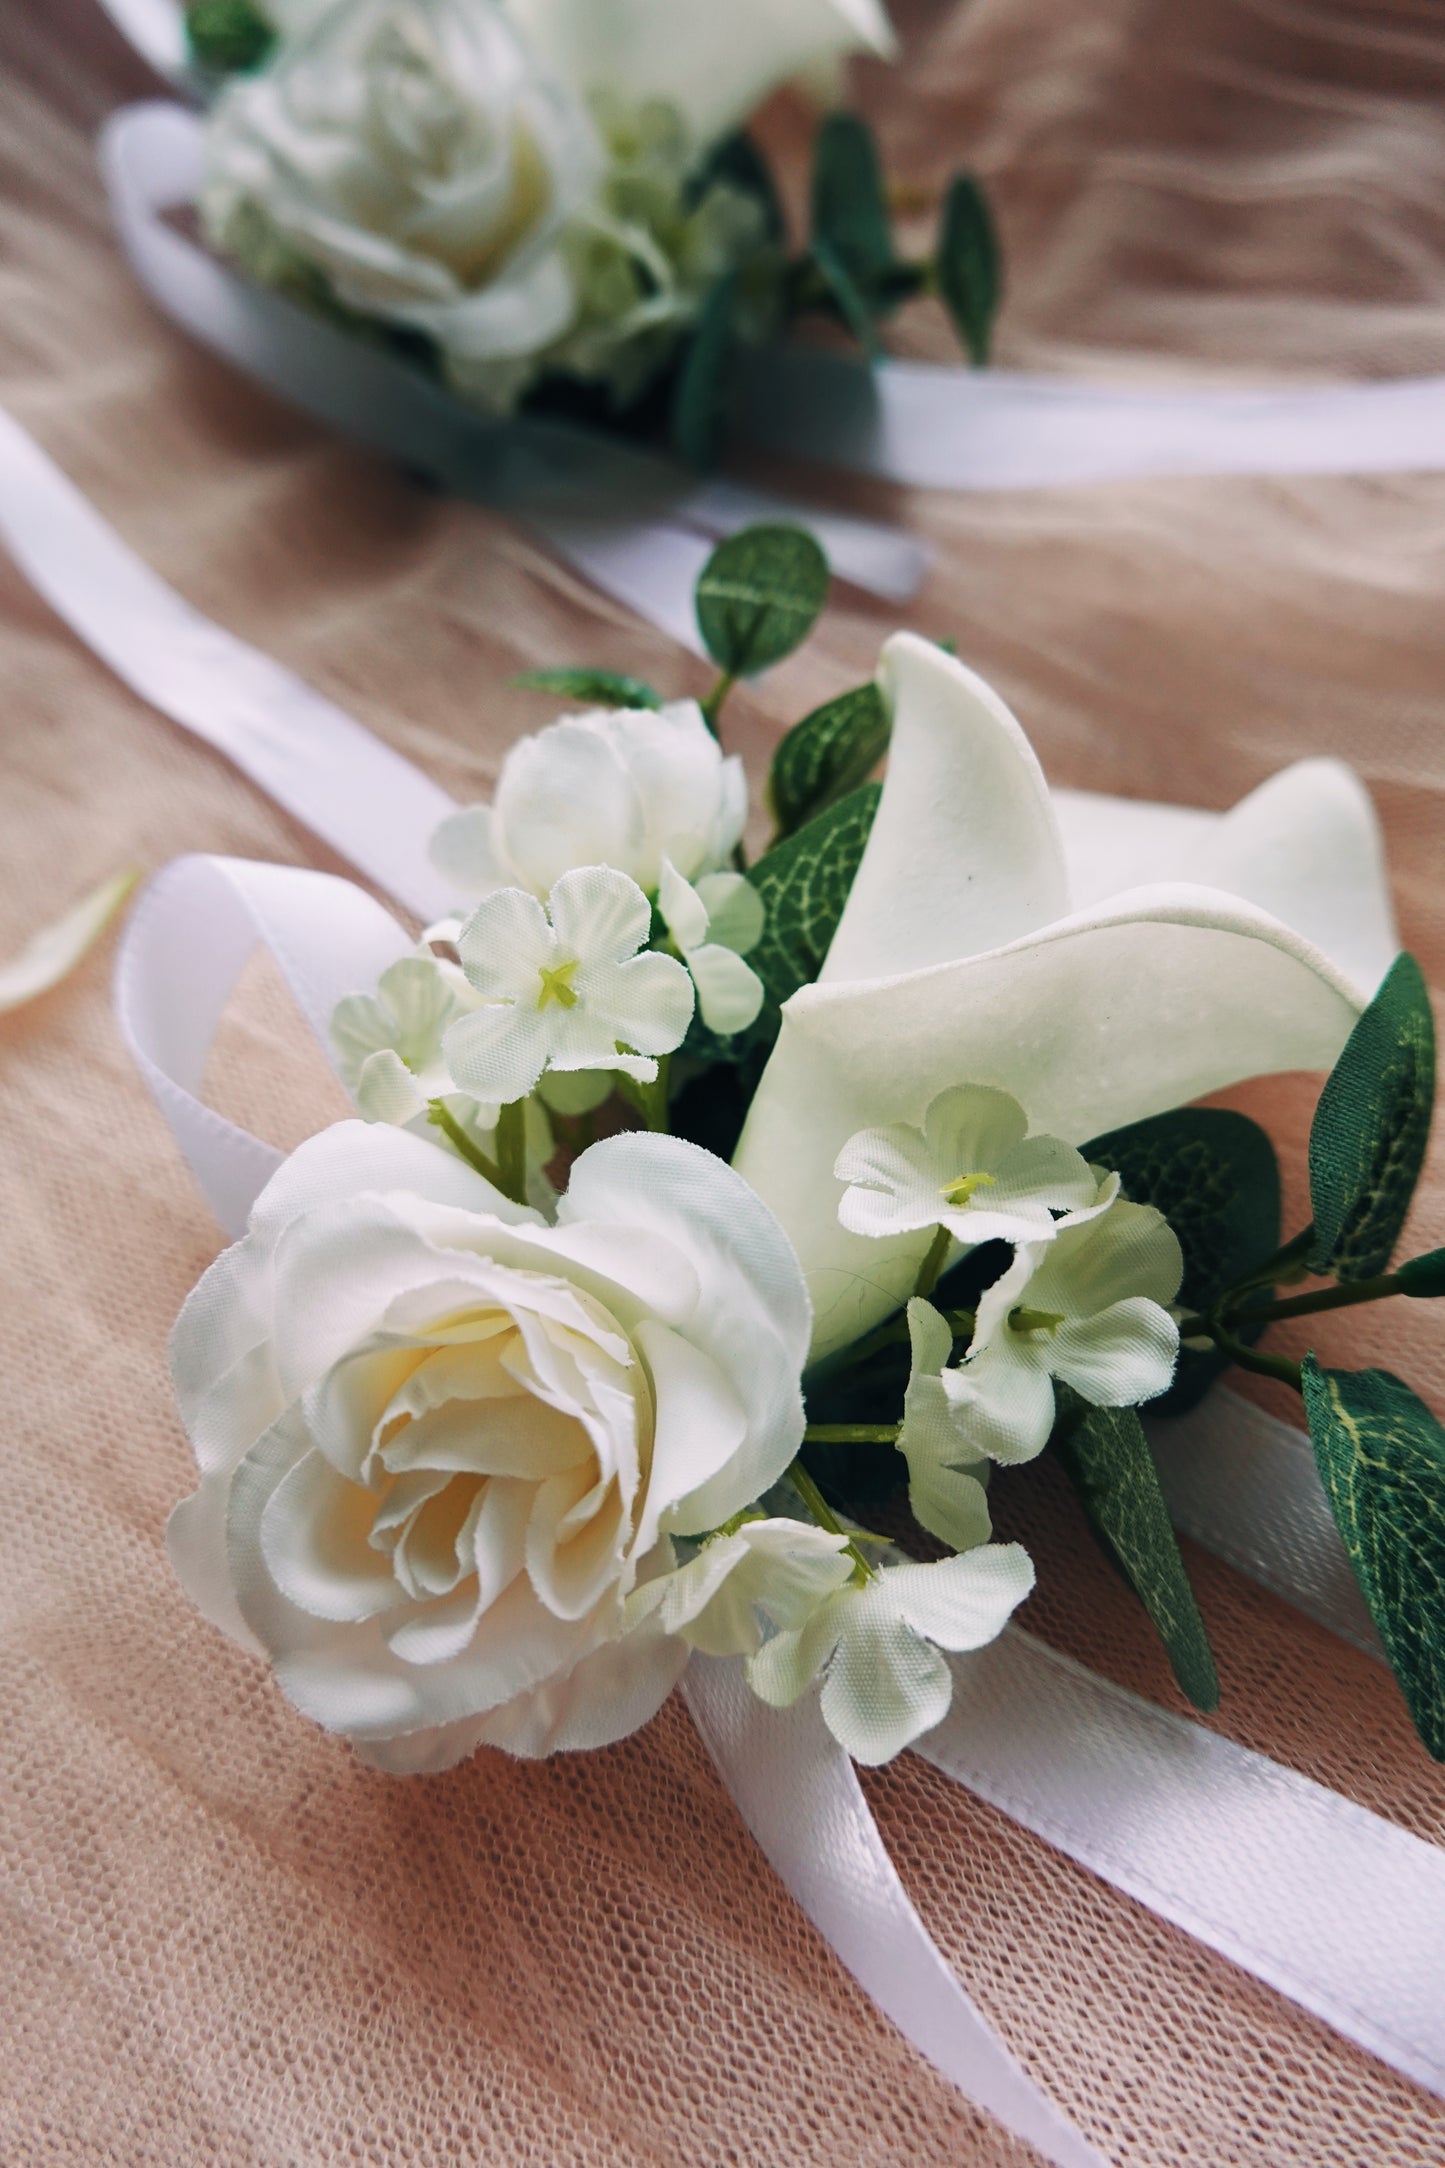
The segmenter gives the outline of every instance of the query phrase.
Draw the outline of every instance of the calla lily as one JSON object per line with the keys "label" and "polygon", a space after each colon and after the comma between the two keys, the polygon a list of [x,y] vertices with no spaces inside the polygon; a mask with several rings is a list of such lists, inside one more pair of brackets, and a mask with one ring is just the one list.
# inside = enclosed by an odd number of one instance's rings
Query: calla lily
{"label": "calla lily", "polygon": [[[1284,772],[1225,817],[1073,799],[1063,808],[1080,870],[1076,890],[1063,828],[1037,759],[1009,708],[974,672],[927,641],[905,632],[885,644],[878,679],[894,720],[889,770],[872,835],[818,983],[794,994],[753,1104],[735,1162],[787,1229],[805,1269],[816,1311],[814,1360],[838,1350],[909,1297],[929,1232],[870,1239],[840,1227],[834,1160],[858,1130],[921,1119],[935,1095],[964,1081],[1009,1091],[1027,1111],[1030,1127],[1081,1145],[1094,1136],[1259,1074],[1331,1066],[1394,946],[1373,809],[1349,770],[1314,761]],[[1107,895],[1103,872],[1112,854],[1149,884]]]}
{"label": "calla lily", "polygon": [[761,101],[790,77],[809,72],[856,50],[890,56],[897,42],[880,0],[733,0],[724,8],[712,0],[510,0],[509,11],[545,62],[561,76],[631,107],[659,99],[679,111],[701,144],[711,142],[741,124]]}

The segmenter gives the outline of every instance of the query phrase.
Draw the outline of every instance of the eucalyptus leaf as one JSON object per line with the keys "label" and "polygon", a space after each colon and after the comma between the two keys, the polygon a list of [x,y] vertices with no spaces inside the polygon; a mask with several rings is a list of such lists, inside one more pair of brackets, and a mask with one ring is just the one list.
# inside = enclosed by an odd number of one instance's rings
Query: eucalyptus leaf
{"label": "eucalyptus leaf", "polygon": [[893,268],[895,258],[891,223],[877,146],[869,125],[855,113],[833,112],[820,125],[815,144],[811,188],[811,230],[815,254],[820,244],[862,291]]}
{"label": "eucalyptus leaf", "polygon": [[1387,1371],[1325,1371],[1311,1353],[1303,1363],[1302,1388],[1309,1428],[1321,1477],[1358,1581],[1423,1742],[1436,1760],[1445,1760],[1445,1430],[1409,1387]]}
{"label": "eucalyptus leaf", "polygon": [[671,441],[679,459],[694,470],[704,470],[715,463],[723,433],[728,378],[733,352],[732,328],[738,281],[736,271],[727,271],[713,285],[706,295],[675,380],[670,417]]}
{"label": "eucalyptus leaf", "polygon": [[1001,251],[991,213],[980,183],[968,173],[960,172],[951,179],[945,199],[935,262],[936,286],[973,364],[984,366],[989,359],[993,326],[1002,293]]}
{"label": "eucalyptus leaf", "polygon": [[517,675],[510,681],[515,687],[540,691],[602,707],[658,710],[663,704],[660,696],[649,684],[637,678],[607,670],[581,666],[534,670]]}
{"label": "eucalyptus leaf", "polygon": [[868,680],[812,711],[785,735],[774,754],[769,781],[769,800],[781,836],[790,834],[863,782],[886,751],[892,722],[876,682]]}
{"label": "eucalyptus leaf", "polygon": [[265,13],[247,0],[194,0],[185,13],[186,37],[192,53],[201,66],[218,74],[243,72],[259,67],[268,57],[277,37],[274,26]]}
{"label": "eucalyptus leaf", "polygon": [[1402,952],[1353,1031],[1318,1101],[1309,1143],[1309,1180],[1315,1231],[1311,1268],[1347,1281],[1373,1277],[1387,1268],[1413,1197],[1430,1132],[1435,1080],[1435,1035],[1428,991],[1416,959]]}
{"label": "eucalyptus leaf", "polygon": [[707,652],[722,670],[738,677],[754,676],[787,656],[807,638],[828,597],[829,571],[826,556],[814,537],[800,526],[765,523],[743,529],[719,543],[699,575],[695,596],[696,617]]}
{"label": "eucalyptus leaf", "polygon": [[747,959],[763,981],[767,997],[763,1013],[776,1033],[778,1005],[818,976],[857,871],[878,804],[880,785],[864,784],[774,847],[752,864],[747,876],[763,898],[766,914],[763,934]]}
{"label": "eucalyptus leaf", "polygon": [[1065,1414],[1054,1439],[1055,1447],[1101,1544],[1142,1603],[1160,1637],[1179,1685],[1194,1706],[1209,1712],[1218,1706],[1220,1689],[1217,1670],[1169,1516],[1152,1455],[1136,1408],[1094,1408],[1068,1393]]}
{"label": "eucalyptus leaf", "polygon": [[[1083,1148],[1086,1159],[1119,1172],[1124,1192],[1133,1202],[1153,1205],[1164,1214],[1181,1242],[1185,1268],[1179,1301],[1191,1311],[1206,1312],[1218,1297],[1274,1256],[1280,1245],[1281,1195],[1277,1157],[1268,1135],[1246,1116],[1224,1109],[1186,1108],[1167,1112],[1097,1138]],[[1182,1413],[1193,1407],[1228,1361],[1221,1353],[1184,1348],[1170,1392],[1151,1404],[1151,1413]]]}

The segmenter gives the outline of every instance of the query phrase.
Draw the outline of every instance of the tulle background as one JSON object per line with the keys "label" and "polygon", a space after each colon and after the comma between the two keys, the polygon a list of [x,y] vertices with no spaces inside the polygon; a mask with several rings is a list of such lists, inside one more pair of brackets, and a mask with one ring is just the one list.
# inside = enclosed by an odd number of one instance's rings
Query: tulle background
{"label": "tulle background", "polygon": [[[1034,2157],[955,2096],[866,2003],[756,1854],[676,1699],[644,1733],[607,1753],[529,1768],[489,1754],[437,1780],[374,1776],[288,1710],[261,1670],[194,1618],[166,1568],[161,1529],[191,1465],[164,1383],[164,1334],[217,1237],[111,1023],[105,965],[93,959],[76,980],[0,1028],[0,1259],[5,1416],[0,1497],[0,2154],[18,2168],[493,2163],[509,2168],[1023,2163]],[[1008,246],[1003,363],[1150,382],[1315,380],[1445,370],[1445,16],[1408,1],[908,0],[905,67],[858,76],[896,174],[927,188],[962,160],[988,178]],[[155,88],[91,0],[13,0],[0,17],[0,394],[142,555],[198,606],[322,687],[459,795],[484,795],[504,747],[546,710],[504,681],[528,664],[588,659],[698,691],[703,669],[553,563],[499,518],[443,498],[308,425],[185,343],[134,290],[109,230],[91,139],[108,109]],[[843,487],[812,475],[809,488],[926,533],[939,558],[909,622],[948,637],[1011,698],[1057,782],[1221,807],[1301,752],[1338,752],[1366,773],[1386,822],[1404,938],[1445,981],[1445,478],[1176,481],[964,498]],[[1023,2059],[1110,2158],[1133,2168],[1425,2168],[1445,2151],[1441,2106],[908,1756],[865,1785],[906,1883],[962,1977]],[[126,694],[0,559],[0,949],[127,858],[153,868],[191,847],[326,864],[320,849],[222,762]],[[1226,1684],[1217,1726],[1435,1841],[1445,1840],[1445,1790],[1380,1669],[1201,1553],[1190,1554]],[[1032,1629],[1164,1705],[1178,1705],[1163,1662],[1057,1486],[1037,1474],[998,1483],[1000,1518],[1039,1558]],[[335,1084],[261,971],[246,984],[214,1066],[218,1102],[284,1145],[341,1111]],[[868,669],[891,615],[843,591],[808,651],[730,705],[727,732],[758,774],[781,725]],[[1320,1344],[1336,1361],[1385,1361],[1445,1405],[1445,1354],[1429,1309],[1403,1304],[1332,1321]],[[1234,1095],[1270,1123],[1297,1177],[1314,1086],[1298,1078]],[[1445,1158],[1438,1149],[1412,1227],[1415,1248],[1445,1240]],[[915,310],[902,335],[917,354],[949,351],[939,326]],[[801,117],[781,100],[769,138],[795,158]]]}

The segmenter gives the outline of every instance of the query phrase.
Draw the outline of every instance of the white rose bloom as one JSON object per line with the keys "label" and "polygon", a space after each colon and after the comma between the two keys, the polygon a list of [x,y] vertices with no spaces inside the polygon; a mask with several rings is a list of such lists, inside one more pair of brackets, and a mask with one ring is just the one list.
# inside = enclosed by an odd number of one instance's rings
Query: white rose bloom
{"label": "white rose bloom", "polygon": [[951,1703],[953,1679],[940,1649],[957,1653],[976,1649],[995,1639],[1035,1583],[1032,1562],[1018,1544],[984,1544],[959,1556],[932,1563],[885,1565],[860,1584],[856,1579],[820,1603],[803,1625],[769,1638],[747,1665],[748,1682],[759,1698],[774,1706],[791,1706],[822,1671],[825,1675],[819,1704],[827,1727],[856,1761],[880,1765],[943,1720]]}
{"label": "white rose bloom", "polygon": [[634,1134],[606,1140],[578,1159],[554,1225],[507,1200],[458,1159],[403,1131],[348,1121],[309,1140],[281,1166],[256,1203],[247,1235],[214,1263],[184,1307],[171,1342],[172,1377],[201,1472],[200,1489],[173,1514],[167,1538],[180,1579],[207,1618],[268,1659],[294,1705],[380,1766],[400,1771],[444,1768],[486,1741],[529,1755],[613,1741],[654,1714],[685,1663],[688,1645],[651,1616],[627,1631],[627,1598],[674,1563],[670,1536],[702,1535],[740,1511],[784,1472],[803,1435],[799,1380],[811,1319],[798,1265],[777,1223],[731,1169],[682,1140]]}
{"label": "white rose bloom", "polygon": [[506,886],[521,886],[544,900],[561,874],[580,866],[605,864],[629,875],[648,896],[657,894],[665,859],[688,881],[725,866],[746,822],[748,788],[740,759],[723,754],[694,701],[679,701],[657,710],[600,710],[567,717],[515,743],[503,762],[491,805],[469,807],[443,822],[432,841],[432,857],[439,871],[464,896],[483,897]]}
{"label": "white rose bloom", "polygon": [[581,99],[538,67],[516,26],[493,0],[343,0],[283,39],[272,65],[227,87],[209,120],[202,217],[216,241],[275,278],[287,256],[318,269],[344,306],[409,327],[434,339],[459,390],[504,406],[523,388],[534,355],[569,328],[576,312],[576,293],[557,240],[568,220],[595,193],[603,153]]}
{"label": "white rose bloom", "polygon": [[1020,1246],[1010,1267],[981,1297],[966,1361],[940,1374],[962,1446],[1003,1462],[1028,1461],[1042,1450],[1054,1425],[1056,1377],[1096,1406],[1133,1406],[1167,1392],[1177,1363],[1180,1333],[1168,1308],[1178,1293],[1184,1265],[1177,1237],[1157,1209],[1116,1199],[1101,1216],[1059,1230],[1050,1242]]}
{"label": "white rose bloom", "polygon": [[[1009,1093],[1025,1105],[1038,1129],[1080,1147],[1095,1136],[1261,1073],[1331,1067],[1394,948],[1376,821],[1360,782],[1336,763],[1308,762],[1275,778],[1231,814],[1181,816],[1104,800],[1052,800],[1037,760],[1005,703],[963,664],[912,633],[884,645],[879,681],[894,721],[888,770],[873,830],[819,980],[786,1003],[781,1034],[751,1107],[736,1163],[786,1226],[807,1272],[817,1318],[815,1359],[841,1348],[908,1299],[929,1244],[927,1230],[872,1239],[840,1227],[832,1166],[857,1131],[919,1121],[936,1095],[968,1078]],[[1107,894],[1112,874],[1158,884]]]}

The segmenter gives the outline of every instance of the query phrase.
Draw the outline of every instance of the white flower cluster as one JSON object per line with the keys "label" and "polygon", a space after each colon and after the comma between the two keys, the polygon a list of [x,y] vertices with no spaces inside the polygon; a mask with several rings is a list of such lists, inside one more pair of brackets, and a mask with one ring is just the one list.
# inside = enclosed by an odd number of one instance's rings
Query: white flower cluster
{"label": "white flower cluster", "polygon": [[[1077,1150],[1054,1136],[1029,1136],[1026,1113],[1006,1091],[964,1084],[935,1096],[919,1129],[899,1123],[857,1133],[839,1154],[834,1173],[845,1185],[838,1218],[849,1232],[887,1239],[936,1228],[936,1266],[994,1241],[1013,1245],[1013,1261],[980,1293],[975,1312],[947,1316],[918,1294],[906,1308],[913,1362],[898,1445],[909,1463],[911,1508],[920,1525],[959,1550],[976,1541],[983,1490],[977,1474],[989,1460],[1014,1464],[1038,1456],[1054,1428],[1056,1378],[1094,1406],[1131,1407],[1166,1392],[1177,1364],[1180,1334],[1171,1309],[1184,1271],[1179,1242],[1160,1211],[1121,1198],[1118,1175],[1091,1166]],[[956,1338],[967,1343],[963,1361],[952,1363]]]}
{"label": "white flower cluster", "polygon": [[783,79],[857,49],[890,50],[892,34],[877,0],[740,0],[724,12],[699,0],[624,0],[601,9],[590,0],[271,0],[279,37],[267,65],[224,90],[209,123],[201,215],[212,238],[260,277],[428,340],[461,395],[501,411],[550,370],[599,382],[620,406],[632,401],[696,316],[713,281],[756,251],[764,237],[758,202],[722,179],[696,186],[705,155]]}

